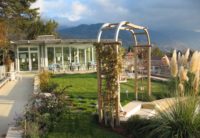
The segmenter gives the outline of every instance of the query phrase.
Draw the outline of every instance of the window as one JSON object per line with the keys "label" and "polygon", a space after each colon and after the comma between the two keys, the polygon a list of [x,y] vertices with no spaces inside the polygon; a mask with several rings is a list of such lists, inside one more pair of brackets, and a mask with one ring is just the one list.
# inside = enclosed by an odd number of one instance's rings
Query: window
{"label": "window", "polygon": [[71,62],[73,62],[77,63],[78,61],[78,54],[77,56],[78,52],[77,54],[77,49],[75,48],[71,48]]}
{"label": "window", "polygon": [[91,62],[92,61],[91,56],[90,52],[91,54],[91,49],[89,48],[87,48],[86,53],[87,57],[86,55],[87,59],[87,62]]}
{"label": "window", "polygon": [[93,57],[95,63],[96,61],[96,49],[97,48],[93,47]]}
{"label": "window", "polygon": [[91,50],[93,50],[91,46],[90,51],[90,58],[91,62],[92,60],[93,54],[92,56],[93,51]]}
{"label": "window", "polygon": [[54,48],[52,47],[48,47],[47,50],[48,61],[48,65],[50,65],[54,63]]}
{"label": "window", "polygon": [[79,63],[81,64],[85,64],[85,56],[84,49],[79,49]]}
{"label": "window", "polygon": [[27,52],[20,52],[19,55],[19,63],[20,67],[19,65],[20,71],[28,71],[29,69],[29,53]]}
{"label": "window", "polygon": [[32,47],[31,46],[30,51],[37,51],[39,49],[36,47]]}
{"label": "window", "polygon": [[18,48],[19,51],[28,51],[28,48],[26,47],[22,48]]}
{"label": "window", "polygon": [[56,47],[55,50],[56,63],[58,64],[62,64],[62,48],[60,47]]}
{"label": "window", "polygon": [[63,47],[63,50],[64,62],[65,65],[70,63],[70,58],[69,51],[69,47]]}
{"label": "window", "polygon": [[0,65],[3,65],[3,50],[0,50]]}

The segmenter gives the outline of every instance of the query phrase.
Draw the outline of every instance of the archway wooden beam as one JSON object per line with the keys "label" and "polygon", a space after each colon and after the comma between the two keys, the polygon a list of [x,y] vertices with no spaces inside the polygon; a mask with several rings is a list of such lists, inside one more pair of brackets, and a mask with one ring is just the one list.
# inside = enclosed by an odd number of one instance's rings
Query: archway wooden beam
{"label": "archway wooden beam", "polygon": [[[107,42],[108,44],[111,43],[113,44],[114,42],[118,43],[119,41],[119,36],[120,30],[125,30],[130,31],[134,40],[134,47],[148,48],[148,69],[147,77],[148,75],[148,82],[147,86],[149,97],[151,94],[151,43],[149,33],[147,28],[142,26],[136,25],[126,21],[123,21],[119,23],[107,23],[103,24],[98,33],[97,39],[97,43],[102,43],[101,40],[101,36],[102,38],[103,31],[108,30],[115,29],[115,34],[113,38],[113,42]],[[137,56],[136,54],[135,61],[135,88],[136,100],[138,96],[138,84],[137,80],[138,78],[137,74],[138,70],[137,63]],[[146,43],[143,45],[138,44],[138,40],[137,36],[141,35],[139,36],[144,35],[146,38]],[[101,85],[99,80],[101,80],[101,77],[99,73],[100,71],[97,66],[98,79],[99,89],[98,87],[99,93],[99,97],[101,94]],[[100,118],[98,119],[102,120],[102,117],[100,116],[103,116],[100,110],[102,110],[100,106],[102,105],[99,105],[99,112]],[[118,101],[120,101],[120,97],[118,95]],[[99,104],[103,103],[101,102],[103,101],[99,100]],[[117,81],[118,83],[119,81],[119,77]],[[102,42],[105,44],[106,44],[106,42]],[[120,87],[118,91],[120,92]],[[138,31],[139,29],[139,33]],[[137,53],[137,50],[136,51]],[[117,52],[118,54],[118,51]]]}

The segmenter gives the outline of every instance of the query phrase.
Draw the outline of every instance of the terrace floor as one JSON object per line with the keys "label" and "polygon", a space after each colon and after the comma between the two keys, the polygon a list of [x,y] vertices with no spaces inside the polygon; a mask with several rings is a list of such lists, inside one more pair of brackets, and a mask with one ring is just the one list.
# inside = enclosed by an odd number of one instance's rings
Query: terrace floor
{"label": "terrace floor", "polygon": [[34,75],[32,74],[22,74],[22,79],[17,81],[10,81],[2,87],[0,89],[0,138],[4,136],[6,134],[9,127],[10,126],[14,125],[15,119],[16,118],[20,116],[23,112],[24,111],[24,107],[27,103],[30,98],[33,91],[33,79]]}

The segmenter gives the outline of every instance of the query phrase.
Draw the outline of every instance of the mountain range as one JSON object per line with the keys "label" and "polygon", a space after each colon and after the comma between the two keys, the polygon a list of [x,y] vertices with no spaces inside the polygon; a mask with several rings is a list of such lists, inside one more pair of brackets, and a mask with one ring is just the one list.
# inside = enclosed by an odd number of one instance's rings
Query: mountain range
{"label": "mountain range", "polygon": [[[168,51],[172,49],[183,50],[187,49],[188,48],[196,50],[200,50],[200,33],[198,32],[185,30],[171,29],[167,29],[157,30],[149,29],[150,36],[152,45],[156,45],[160,48],[165,51]],[[60,37],[64,39],[68,38],[75,39],[96,39],[99,29],[102,25],[102,23],[97,23],[99,24],[94,24],[86,25],[88,24],[83,24],[73,27],[62,27],[58,29],[58,33]],[[120,40],[122,40],[124,48],[133,45],[133,42],[131,34],[127,31],[121,31],[119,36]],[[106,31],[101,38],[110,39],[114,38],[114,30],[110,30],[112,31]],[[141,42],[142,40],[144,38],[141,38]]]}

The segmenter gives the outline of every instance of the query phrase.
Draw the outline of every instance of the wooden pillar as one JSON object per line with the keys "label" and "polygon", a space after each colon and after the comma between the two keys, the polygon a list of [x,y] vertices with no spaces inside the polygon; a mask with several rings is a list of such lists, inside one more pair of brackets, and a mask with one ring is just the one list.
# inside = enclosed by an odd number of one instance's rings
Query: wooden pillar
{"label": "wooden pillar", "polygon": [[[120,126],[119,110],[120,100],[120,74],[118,74],[117,78],[117,82],[118,90],[116,98],[116,108],[115,106],[116,110],[115,108],[116,112],[116,126]],[[119,45],[116,45],[116,57],[118,60],[119,51]],[[118,62],[120,61],[116,61]]]}
{"label": "wooden pillar", "polygon": [[[102,103],[102,85],[101,70],[101,65],[99,56],[99,52],[98,54],[99,51],[96,51],[97,66],[97,73],[98,87],[98,111],[99,119],[99,123],[102,123],[103,122],[103,118]],[[100,46],[98,43],[97,46]],[[97,47],[96,49],[98,49]]]}
{"label": "wooden pillar", "polygon": [[151,96],[151,46],[148,46],[148,56],[147,60],[148,68],[147,72],[148,74],[147,73],[148,77],[148,84],[147,85],[148,95]]}
{"label": "wooden pillar", "polygon": [[135,74],[134,72],[135,76],[135,96],[137,101],[138,99],[138,67],[137,63],[138,59],[137,60],[138,56],[137,53],[138,55],[137,51],[137,47],[135,47],[135,57],[134,70]]}

